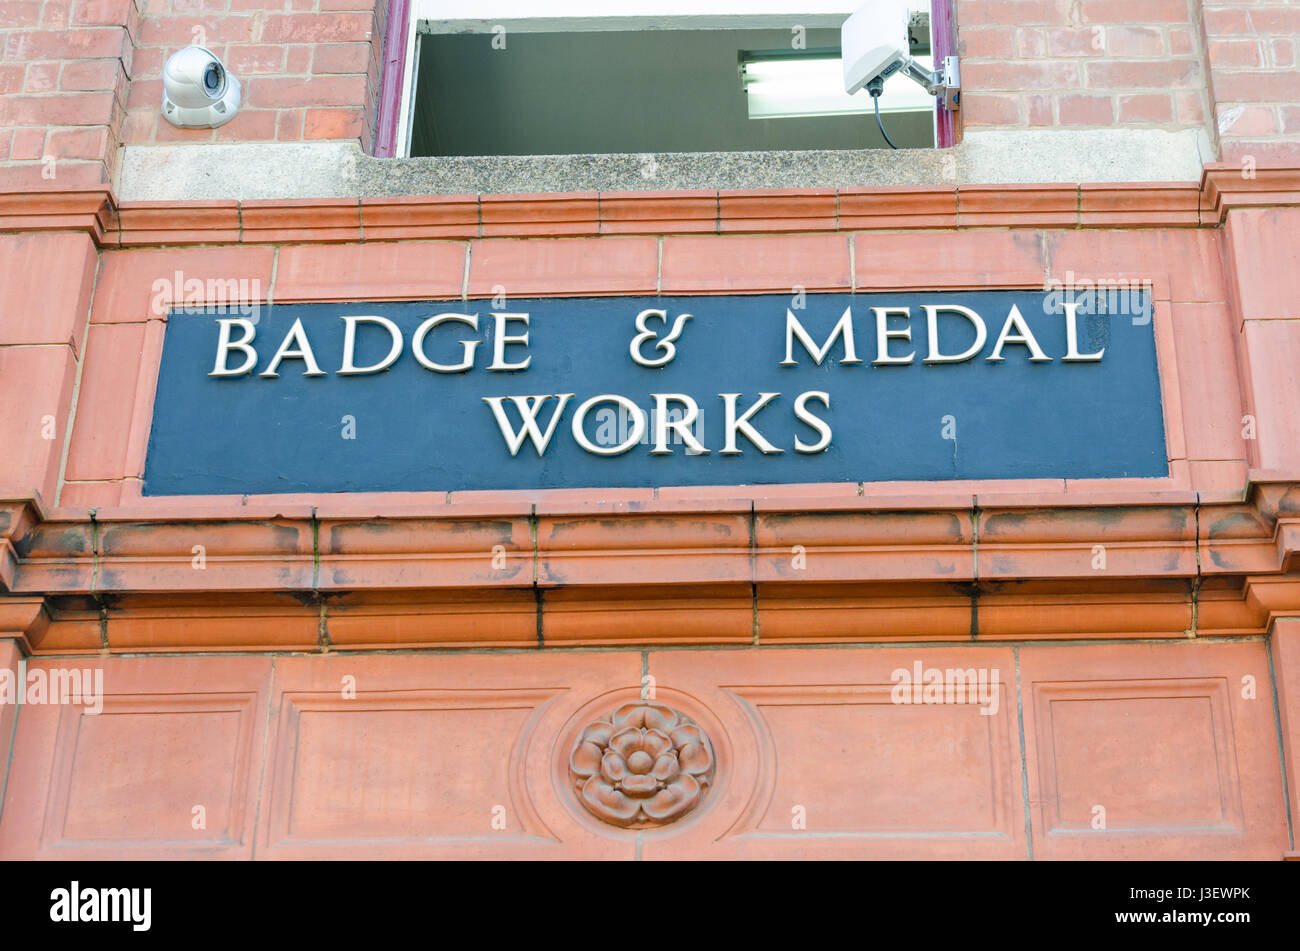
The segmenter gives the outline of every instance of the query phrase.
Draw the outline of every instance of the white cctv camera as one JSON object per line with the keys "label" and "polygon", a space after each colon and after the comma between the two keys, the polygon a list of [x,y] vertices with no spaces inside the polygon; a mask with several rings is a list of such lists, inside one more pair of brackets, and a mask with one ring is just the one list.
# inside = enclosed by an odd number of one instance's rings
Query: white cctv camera
{"label": "white cctv camera", "polygon": [[873,97],[879,97],[885,79],[897,72],[901,72],[925,88],[932,95],[942,97],[946,108],[956,110],[959,87],[957,56],[945,57],[942,70],[932,73],[911,57],[908,37],[911,14],[911,0],[869,0],[843,23],[841,33],[841,51],[845,92],[852,95],[865,87]]}
{"label": "white cctv camera", "polygon": [[172,125],[183,128],[217,128],[234,118],[241,104],[241,89],[238,81],[212,52],[203,47],[190,46],[170,56],[163,69],[163,91],[162,114]]}

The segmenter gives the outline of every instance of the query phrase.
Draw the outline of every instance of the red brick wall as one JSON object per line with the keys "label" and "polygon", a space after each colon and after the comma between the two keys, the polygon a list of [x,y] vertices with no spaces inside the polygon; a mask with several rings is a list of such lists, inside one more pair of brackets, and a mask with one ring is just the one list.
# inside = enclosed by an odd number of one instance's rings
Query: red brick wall
{"label": "red brick wall", "polygon": [[954,0],[963,85],[963,116],[967,127],[1123,127],[1186,128],[1204,124],[1207,106],[1197,0]]}
{"label": "red brick wall", "polygon": [[1300,70],[1297,66],[1297,55],[1300,50],[1300,4],[1246,0],[1204,0],[1204,23],[1210,69],[1210,82],[1216,108],[1223,161],[1238,162],[1253,158],[1257,163],[1274,162],[1296,164],[1300,157]]}
{"label": "red brick wall", "polygon": [[[186,141],[289,141],[356,138],[368,150],[374,127],[387,0],[141,0],[143,7],[123,139],[128,144]],[[161,71],[167,56],[191,42],[209,47],[243,83],[243,105],[238,118],[217,130],[181,130],[173,127],[158,114],[162,91]]]}
{"label": "red brick wall", "polygon": [[72,187],[109,181],[125,110],[135,42],[141,28],[135,0],[0,0],[0,161],[0,188],[13,190],[46,187]]}
{"label": "red brick wall", "polygon": [[[388,0],[0,0],[0,189],[76,187],[111,181],[120,144],[353,140],[369,151],[375,127]],[[1300,154],[1300,70],[1296,69],[1300,6],[1256,0],[954,0],[965,91],[962,120],[967,128],[1205,128],[1213,140],[1220,125],[1224,161],[1294,162]],[[176,130],[159,115],[162,65],[173,51],[194,42],[207,44],[244,84],[244,107],[236,119],[218,130]]]}

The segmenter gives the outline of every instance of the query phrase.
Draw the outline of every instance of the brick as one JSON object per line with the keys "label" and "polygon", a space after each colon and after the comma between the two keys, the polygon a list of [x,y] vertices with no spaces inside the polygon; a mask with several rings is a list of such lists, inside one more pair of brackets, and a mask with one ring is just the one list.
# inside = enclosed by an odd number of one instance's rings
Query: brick
{"label": "brick", "polygon": [[310,67],[314,48],[312,44],[297,44],[287,47],[285,73],[289,75],[306,75],[311,71]]}
{"label": "brick", "polygon": [[1271,64],[1277,67],[1292,67],[1296,65],[1296,49],[1294,41],[1290,39],[1273,39],[1268,42]]}
{"label": "brick", "polygon": [[330,13],[326,14],[303,14],[267,15],[259,36],[262,42],[275,43],[321,43],[355,41],[369,38],[373,18],[370,14],[350,13]]}
{"label": "brick", "polygon": [[43,30],[7,33],[4,38],[4,59],[12,61],[28,61],[36,59],[86,59],[122,56],[129,41],[125,30],[105,27],[68,30]]}
{"label": "brick", "polygon": [[1283,72],[1241,73],[1215,73],[1214,82],[1216,99],[1220,102],[1273,102],[1292,103],[1300,101],[1300,72]]}
{"label": "brick", "polygon": [[1222,156],[1221,161],[1233,164],[1243,161],[1247,158],[1260,165],[1273,165],[1281,167],[1300,167],[1300,141],[1270,141],[1225,139],[1222,143]]}
{"label": "brick", "polygon": [[55,2],[48,2],[43,6],[40,25],[48,29],[60,29],[69,26],[71,11],[67,4]]}
{"label": "brick", "polygon": [[[1099,28],[1079,28],[1077,29],[1050,29],[1045,31],[1046,43],[1046,54],[1053,56],[1102,56],[1107,54],[1107,40],[1110,30]],[[1027,54],[1022,51],[1022,55],[1043,55],[1045,53]]]}
{"label": "brick", "polygon": [[1190,29],[1176,28],[1170,28],[1168,32],[1169,52],[1174,56],[1194,54],[1196,47],[1196,42],[1193,33]]}
{"label": "brick", "polygon": [[163,96],[163,81],[159,79],[141,79],[131,82],[127,100],[127,108],[133,110],[149,107],[158,108]]}
{"label": "brick", "polygon": [[300,133],[302,138],[307,140],[338,139],[353,139],[361,135],[364,127],[364,118],[360,109],[306,109]]}
{"label": "brick", "polygon": [[140,28],[139,45],[178,48],[195,43],[195,28],[201,29],[202,37],[209,48],[226,43],[250,43],[255,19],[251,16],[224,15],[199,17],[183,16],[151,17],[142,21]]}
{"label": "brick", "polygon": [[[0,67],[0,96],[18,92],[23,89],[26,69],[20,64],[13,64]],[[34,89],[28,91],[39,91]]]}
{"label": "brick", "polygon": [[260,109],[242,109],[236,119],[215,130],[214,141],[274,141],[275,135],[277,114],[276,110]]}
{"label": "brick", "polygon": [[371,46],[365,43],[323,44],[314,48],[312,63],[312,72],[318,74],[367,73],[371,58]]}
{"label": "brick", "polygon": [[221,13],[225,12],[227,0],[168,0],[167,4],[170,12],[178,14],[205,13]]}
{"label": "brick", "polygon": [[1254,5],[1249,12],[1249,22],[1254,31],[1259,34],[1280,34],[1287,35],[1300,34],[1300,10],[1293,7],[1269,6]]}
{"label": "brick", "polygon": [[[57,172],[57,185],[61,188],[84,188],[97,187],[109,182],[106,166],[103,162],[88,162],[67,161],[58,163]],[[0,191],[27,191],[49,189],[51,182],[43,176],[44,165],[39,164],[0,166]]]}
{"label": "brick", "polygon": [[1066,95],[1060,98],[1058,107],[1060,125],[1112,125],[1114,121],[1113,106],[1109,96]]}
{"label": "brick", "polygon": [[1080,0],[1079,11],[1084,22],[1121,24],[1136,23],[1188,23],[1190,14],[1186,0],[1090,0]]}
{"label": "brick", "polygon": [[1015,55],[1025,59],[1041,58],[1047,56],[1047,40],[1045,31],[1041,29],[1020,29],[1015,31],[1016,48]]}
{"label": "brick", "polygon": [[108,128],[104,126],[52,131],[49,135],[46,146],[45,153],[59,159],[105,159],[108,151]]}
{"label": "brick", "polygon": [[73,7],[70,23],[74,26],[103,25],[125,25],[131,13],[133,0],[78,0]]}
{"label": "brick", "polygon": [[1282,131],[1285,134],[1295,134],[1300,133],[1300,106],[1283,106],[1281,109]]}
{"label": "brick", "polygon": [[[304,110],[283,110],[278,113],[276,127],[276,138],[280,141],[297,141],[303,138],[303,132]],[[323,136],[327,138],[331,136]]]}
{"label": "brick", "polygon": [[963,29],[958,38],[960,54],[964,59],[993,58],[1000,59],[1008,59],[1013,57],[1014,53],[1013,37],[1009,30],[998,28],[985,29],[977,28]]}
{"label": "brick", "polygon": [[1221,135],[1228,135],[1236,137],[1261,137],[1275,135],[1278,130],[1277,119],[1271,106],[1256,105],[1230,108],[1219,107],[1219,130]]}
{"label": "brick", "polygon": [[120,60],[116,59],[100,59],[72,61],[64,64],[59,77],[59,85],[61,89],[75,91],[115,90],[124,78]]}
{"label": "brick", "polygon": [[1028,121],[1030,126],[1050,126],[1055,124],[1053,105],[1056,97],[1045,95],[1032,95],[1025,98],[1028,112]]}
{"label": "brick", "polygon": [[985,0],[957,0],[957,21],[963,29],[969,26],[1018,26],[1028,24],[1057,24],[1065,20],[1069,4],[1063,0],[1003,0],[997,3],[990,3]]}
{"label": "brick", "polygon": [[124,144],[140,144],[152,142],[155,122],[157,117],[154,110],[142,108],[128,113],[119,131],[119,143]]}
{"label": "brick", "polygon": [[113,94],[105,92],[34,96],[11,96],[0,98],[0,124],[11,125],[85,125],[108,124],[112,121],[114,103]]}
{"label": "brick", "polygon": [[46,129],[42,128],[27,128],[14,130],[10,150],[10,156],[13,160],[22,161],[38,160],[42,158]]}
{"label": "brick", "polygon": [[1135,122],[1149,122],[1168,123],[1173,121],[1173,100],[1171,96],[1163,94],[1140,94],[1142,95],[1120,96],[1118,101],[1119,109],[1119,124]]}
{"label": "brick", "polygon": [[138,48],[134,51],[132,61],[132,78],[155,78],[161,76],[163,65],[170,51],[159,47],[152,48]]}
{"label": "brick", "polygon": [[277,108],[307,106],[362,105],[365,100],[365,77],[348,76],[344,77],[315,77],[304,80],[300,79],[264,77],[249,81],[246,86],[246,102],[254,107]]}
{"label": "brick", "polygon": [[1112,61],[1092,62],[1085,64],[1088,86],[1094,88],[1106,88],[1125,89],[1149,87],[1164,88],[1193,85],[1199,75],[1199,64],[1194,60],[1155,60],[1151,61]]}
{"label": "brick", "polygon": [[1205,113],[1205,107],[1201,92],[1177,92],[1173,97],[1177,112],[1178,121],[1184,123],[1200,123],[1204,121]]}
{"label": "brick", "polygon": [[1106,53],[1113,57],[1157,57],[1164,55],[1164,45],[1161,32],[1158,28],[1123,26],[1106,27],[1105,33]]}
{"label": "brick", "polygon": [[[47,92],[56,90],[61,63],[56,62],[32,63],[27,67],[25,83],[22,88],[28,92]],[[2,68],[6,70],[17,70],[21,73],[22,66],[16,65]],[[6,88],[0,82],[0,87],[6,93],[16,92],[16,89]]]}
{"label": "brick", "polygon": [[238,77],[284,73],[285,48],[277,45],[248,45],[231,47],[225,60],[226,66]]}
{"label": "brick", "polygon": [[1262,65],[1261,45],[1255,40],[1210,40],[1208,48],[1209,63],[1215,67],[1233,66],[1242,67],[1254,67]]}
{"label": "brick", "polygon": [[41,3],[37,0],[6,0],[0,3],[0,23],[7,29],[34,26],[39,24]]}
{"label": "brick", "polygon": [[1202,12],[1206,34],[1211,38],[1231,34],[1255,34],[1255,29],[1252,25],[1250,12],[1240,8],[1219,8],[1205,7]]}
{"label": "brick", "polygon": [[969,125],[988,125],[997,126],[1016,125],[1020,123],[1019,98],[1014,95],[1000,95],[975,91],[963,96],[962,107],[965,122]]}
{"label": "brick", "polygon": [[1079,64],[1059,61],[1030,63],[972,63],[963,67],[963,87],[967,89],[1002,90],[1034,90],[1046,88],[1071,88],[1080,86]]}

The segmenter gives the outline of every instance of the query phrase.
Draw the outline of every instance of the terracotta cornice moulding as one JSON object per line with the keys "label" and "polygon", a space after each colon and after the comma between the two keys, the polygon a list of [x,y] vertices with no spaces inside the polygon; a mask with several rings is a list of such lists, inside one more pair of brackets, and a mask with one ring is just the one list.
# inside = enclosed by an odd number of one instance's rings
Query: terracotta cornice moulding
{"label": "terracotta cornice moulding", "polygon": [[[317,644],[341,647],[603,645],[637,643],[748,643],[762,630],[763,642],[1160,637],[1263,634],[1277,616],[1300,613],[1300,479],[1258,471],[1244,501],[1175,491],[1016,495],[783,498],[625,502],[453,503],[367,512],[342,499],[335,507],[273,506],[154,511],[139,507],[41,513],[27,501],[0,510],[21,513],[5,537],[10,555],[3,602],[51,597],[56,623],[85,610],[83,650],[98,644],[97,621],[108,624],[104,640],[115,649],[310,649]],[[187,636],[174,604],[198,618]]]}
{"label": "terracotta cornice moulding", "polygon": [[1200,187],[1200,217],[1202,225],[1213,227],[1221,224],[1230,208],[1264,206],[1294,206],[1300,204],[1300,168],[1259,167],[1236,164],[1215,163],[1204,166]]}
{"label": "terracotta cornice moulding", "polygon": [[996,228],[1093,228],[1218,227],[1231,207],[1300,205],[1300,168],[1206,165],[1200,182],[850,187],[831,189],[688,190],[664,192],[568,193],[224,201],[118,202],[110,188],[0,192],[0,232],[75,230],[88,232],[101,247],[116,247],[462,239],[482,237],[545,237],[644,234],[808,233],[883,230]]}

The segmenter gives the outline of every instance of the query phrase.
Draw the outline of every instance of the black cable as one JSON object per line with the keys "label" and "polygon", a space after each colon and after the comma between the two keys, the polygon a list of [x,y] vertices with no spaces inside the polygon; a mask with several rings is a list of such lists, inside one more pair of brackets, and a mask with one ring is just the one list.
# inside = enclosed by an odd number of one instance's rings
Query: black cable
{"label": "black cable", "polygon": [[881,118],[879,107],[879,94],[877,93],[872,96],[875,110],[875,117],[881,134],[892,150],[897,150],[897,146],[890,139],[887,133],[885,132]]}

